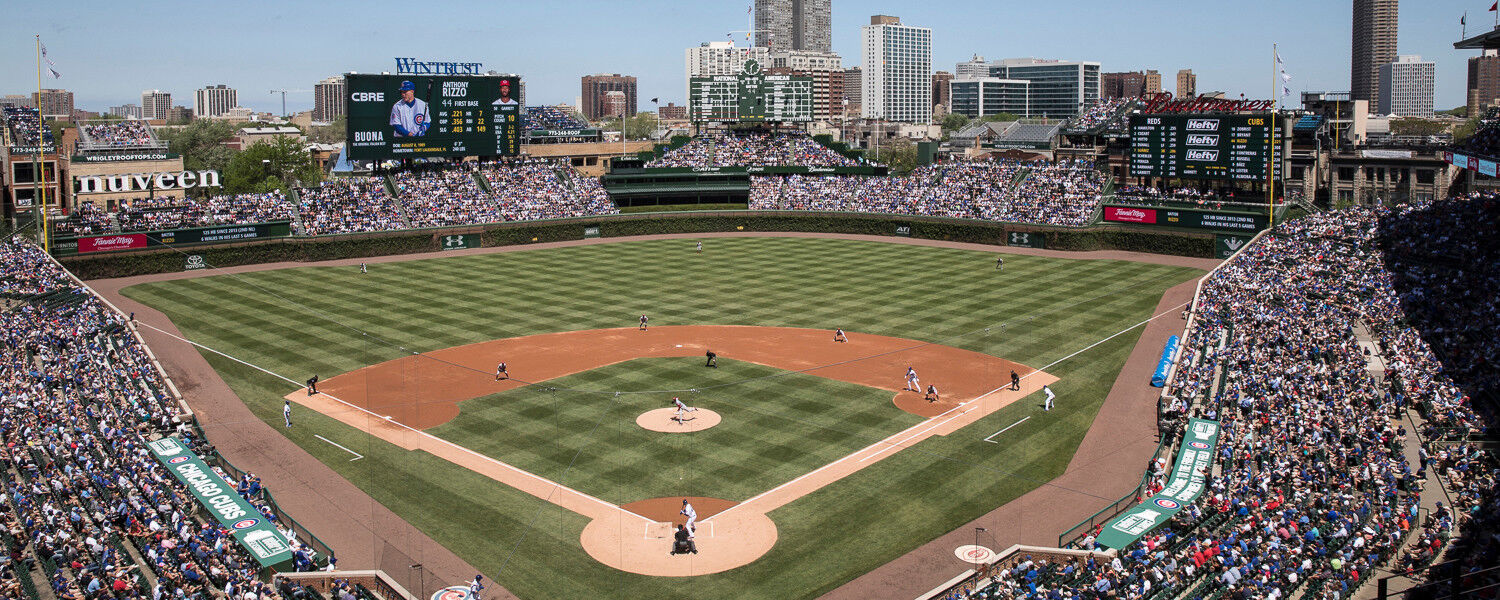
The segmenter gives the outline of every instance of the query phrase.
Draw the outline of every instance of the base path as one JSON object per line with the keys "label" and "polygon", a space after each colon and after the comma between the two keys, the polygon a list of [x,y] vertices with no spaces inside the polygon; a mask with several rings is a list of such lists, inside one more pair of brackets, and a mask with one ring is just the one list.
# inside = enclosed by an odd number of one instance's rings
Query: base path
{"label": "base path", "polygon": [[[947,435],[1053,382],[1054,376],[1014,362],[954,347],[863,333],[850,333],[857,343],[834,343],[830,330],[737,326],[670,326],[641,331],[631,328],[566,332],[483,342],[400,358],[332,377],[320,383],[317,396],[296,390],[285,397],[408,450],[422,450],[592,519],[579,542],[594,559],[623,571],[656,576],[689,576],[716,573],[748,564],[770,550],[778,535],[767,513],[934,435]],[[927,420],[733,506],[721,506],[709,498],[700,513],[699,554],[669,556],[673,520],[659,518],[651,501],[618,506],[421,431],[453,419],[462,401],[642,357],[700,357],[710,348],[723,357],[891,391],[894,410],[912,405]],[[919,393],[901,390],[908,365],[944,392],[943,401],[928,404]],[[495,379],[494,365],[505,360],[511,379]],[[1019,391],[1008,388],[1011,371],[1023,377]],[[668,418],[676,409],[661,407],[637,419],[656,413]]]}

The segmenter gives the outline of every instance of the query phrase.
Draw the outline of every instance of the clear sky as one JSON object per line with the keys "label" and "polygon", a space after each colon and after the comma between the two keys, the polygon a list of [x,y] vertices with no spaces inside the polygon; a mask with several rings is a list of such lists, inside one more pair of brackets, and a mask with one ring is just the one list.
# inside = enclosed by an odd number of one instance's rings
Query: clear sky
{"label": "clear sky", "polygon": [[[9,2],[0,26],[0,93],[28,93],[36,88],[33,35],[40,34],[63,77],[42,85],[73,90],[77,106],[90,111],[138,101],[142,89],[171,91],[174,103],[191,107],[194,89],[222,82],[238,90],[241,105],[279,112],[281,97],[267,90],[288,89],[287,106],[293,111],[311,108],[313,84],[338,73],[394,71],[394,56],[484,63],[486,69],[523,74],[530,104],[573,103],[580,90],[579,76],[594,73],[618,73],[638,76],[640,110],[651,110],[650,97],[684,104],[684,50],[705,41],[725,40],[728,32],[747,29],[748,0],[535,0],[522,2],[271,0],[243,3],[161,0],[150,2]],[[859,65],[859,27],[873,14],[888,14],[933,30],[935,70],[947,70],[976,52],[989,60],[1025,56],[1101,62],[1104,71],[1158,69],[1170,90],[1178,69],[1191,68],[1198,76],[1198,89],[1266,99],[1272,93],[1271,44],[1279,43],[1294,90],[1349,90],[1351,0],[1264,0],[1259,2],[1142,0],[1013,1],[1009,0],[862,1],[833,0],[834,46],[847,67]],[[1399,51],[1437,62],[1436,107],[1444,109],[1464,104],[1467,51],[1452,50],[1460,35],[1459,16],[1468,10],[1470,35],[1495,26],[1490,0],[1403,0],[1399,20]]]}

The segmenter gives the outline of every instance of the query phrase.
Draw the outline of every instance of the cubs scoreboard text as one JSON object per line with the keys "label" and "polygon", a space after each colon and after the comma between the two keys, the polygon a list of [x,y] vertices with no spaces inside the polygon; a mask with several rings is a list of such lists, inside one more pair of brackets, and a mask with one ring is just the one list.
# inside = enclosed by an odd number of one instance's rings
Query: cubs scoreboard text
{"label": "cubs scoreboard text", "polygon": [[813,78],[785,75],[762,75],[754,60],[748,61],[741,74],[691,78],[689,84],[689,117],[694,122],[719,122],[742,123],[767,122],[809,122],[813,120]]}
{"label": "cubs scoreboard text", "polygon": [[[1183,115],[1161,114],[1137,114],[1130,117],[1130,150],[1129,167],[1131,176],[1194,179],[1210,179],[1262,181],[1266,179],[1266,167],[1271,158],[1272,139],[1271,116],[1267,113],[1241,115],[1233,114]],[[1285,158],[1277,151],[1276,159],[1278,171]]]}
{"label": "cubs scoreboard text", "polygon": [[522,125],[519,78],[513,76],[415,75],[382,75],[348,74],[346,80],[347,147],[350,158],[356,160],[378,160],[431,157],[515,155],[519,153]]}

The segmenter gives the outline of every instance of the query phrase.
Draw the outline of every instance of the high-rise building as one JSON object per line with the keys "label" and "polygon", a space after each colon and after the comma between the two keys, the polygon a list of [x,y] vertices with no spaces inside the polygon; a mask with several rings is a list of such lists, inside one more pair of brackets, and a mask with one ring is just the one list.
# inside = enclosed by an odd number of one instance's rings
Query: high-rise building
{"label": "high-rise building", "polygon": [[193,110],[187,107],[178,105],[171,108],[167,114],[167,121],[170,123],[185,123],[193,120]]}
{"label": "high-rise building", "polygon": [[172,105],[170,93],[154,89],[141,92],[141,102],[138,117],[149,120],[165,120]]}
{"label": "high-rise building", "polygon": [[123,105],[109,107],[107,114],[111,116],[127,119],[136,119],[141,118],[142,110],[140,106],[133,104],[127,104]]}
{"label": "high-rise building", "polygon": [[1468,62],[1467,91],[1467,114],[1472,117],[1480,114],[1483,110],[1493,106],[1500,106],[1500,55],[1493,50],[1487,50],[1484,55],[1470,58]]}
{"label": "high-rise building", "polygon": [[854,67],[843,71],[844,83],[843,88],[844,94],[843,98],[844,116],[859,116],[862,112],[863,86],[862,67]]}
{"label": "high-rise building", "polygon": [[747,60],[755,60],[762,65],[769,65],[770,51],[766,47],[736,47],[732,41],[703,42],[697,47],[685,49],[685,69],[686,77],[684,83],[685,96],[690,92],[690,79],[696,77],[709,77],[719,75],[736,75],[742,72],[743,66]]}
{"label": "high-rise building", "polygon": [[1191,69],[1183,69],[1178,71],[1176,85],[1176,97],[1180,99],[1192,98],[1196,97],[1196,76]]}
{"label": "high-rise building", "polygon": [[944,71],[939,71],[933,74],[931,86],[932,88],[931,94],[933,106],[944,106],[948,113],[953,111],[951,109],[952,105],[951,98],[950,83],[954,78],[954,74]]}
{"label": "high-rise building", "polygon": [[988,77],[966,77],[953,79],[950,84],[952,96],[951,113],[962,114],[971,118],[976,118],[1002,113],[1008,113],[1020,116],[1026,116],[1030,113],[1029,101],[1031,93],[1029,81]]}
{"label": "high-rise building", "polygon": [[626,93],[620,90],[607,90],[600,95],[594,108],[600,111],[599,118],[619,118],[633,115],[634,111],[627,113],[627,105],[628,101]]}
{"label": "high-rise building", "polygon": [[1101,98],[1106,99],[1139,97],[1146,93],[1147,77],[1145,73],[1135,71],[1133,72],[1114,72],[1101,74]]}
{"label": "high-rise building", "polygon": [[607,92],[616,91],[622,92],[624,105],[621,109],[626,116],[634,115],[637,111],[637,78],[633,76],[626,76],[619,74],[596,74],[583,76],[581,80],[581,88],[582,102],[581,111],[585,118],[592,120],[613,114],[620,114],[602,103]]}
{"label": "high-rise building", "polygon": [[989,76],[990,63],[986,62],[982,56],[976,54],[972,56],[971,60],[957,63],[954,73],[954,78],[964,78],[987,77]]}
{"label": "high-rise building", "polygon": [[1351,92],[1353,100],[1368,100],[1373,105],[1378,98],[1379,88],[1378,72],[1381,66],[1396,61],[1398,20],[1398,0],[1353,0],[1353,11],[1351,75]]}
{"label": "high-rise building", "polygon": [[199,118],[221,116],[229,113],[230,109],[238,107],[237,90],[221,84],[200,89],[195,92],[194,115]]}
{"label": "high-rise building", "polygon": [[331,122],[345,115],[345,106],[344,97],[347,89],[344,76],[333,76],[320,81],[314,86],[314,106],[312,120],[322,122]]}
{"label": "high-rise building", "polygon": [[1433,106],[1435,82],[1435,63],[1428,61],[1422,61],[1420,55],[1399,55],[1396,61],[1381,66],[1379,72],[1379,113],[1410,117],[1431,118],[1434,113]]}
{"label": "high-rise building", "polygon": [[659,118],[663,120],[683,120],[687,118],[687,107],[678,105],[670,102],[665,105],[660,106],[658,110]]}
{"label": "high-rise building", "polygon": [[792,50],[831,53],[831,0],[756,0],[754,6],[755,46],[767,48],[773,51],[787,51]]}
{"label": "high-rise building", "polygon": [[9,94],[11,95],[0,96],[0,106],[8,106],[30,108],[35,108],[35,95],[19,94]]}
{"label": "high-rise building", "polygon": [[1051,59],[1013,58],[990,63],[989,77],[1006,80],[1022,80],[1027,82],[1028,99],[1025,114],[1017,113],[1027,117],[1067,118],[1077,115],[1084,107],[1097,103],[1101,97],[1100,63],[1091,61],[1067,61]]}
{"label": "high-rise building", "polygon": [[1163,91],[1161,75],[1157,70],[1147,70],[1145,73],[1145,83],[1144,90],[1146,94],[1152,95],[1159,94]]}
{"label": "high-rise building", "polygon": [[59,89],[42,89],[39,97],[35,91],[31,95],[34,104],[37,108],[42,118],[48,118],[60,120],[68,120],[72,118],[74,107],[74,97],[71,91]]}
{"label": "high-rise building", "polygon": [[871,24],[862,27],[863,103],[861,113],[863,117],[924,124],[930,123],[932,118],[931,77],[932,40],[930,28],[902,25],[898,17],[882,15],[871,16]]}

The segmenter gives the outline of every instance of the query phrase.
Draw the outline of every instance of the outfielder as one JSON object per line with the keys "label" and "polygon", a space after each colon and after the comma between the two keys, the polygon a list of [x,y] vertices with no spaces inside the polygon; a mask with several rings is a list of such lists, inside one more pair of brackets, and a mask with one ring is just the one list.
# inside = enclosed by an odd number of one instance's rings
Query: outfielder
{"label": "outfielder", "polygon": [[695,525],[697,517],[696,511],[686,498],[682,500],[683,508],[679,512],[687,517],[685,525],[690,537],[695,537]]}
{"label": "outfielder", "polygon": [[913,367],[909,366],[906,375],[906,381],[904,390],[918,392],[922,391],[919,379]]}
{"label": "outfielder", "polygon": [[684,415],[688,412],[694,412],[698,410],[696,407],[689,407],[677,397],[673,397],[672,402],[676,407],[676,412],[673,420],[679,421],[679,424],[685,424]]}
{"label": "outfielder", "polygon": [[1004,265],[1003,257],[997,257],[995,269],[1003,271],[1003,263]]}
{"label": "outfielder", "polygon": [[361,262],[363,263],[360,263],[360,273],[363,274],[367,274],[367,267],[366,263]]}
{"label": "outfielder", "polygon": [[696,252],[701,254],[703,250],[703,244],[700,240],[696,244]]}
{"label": "outfielder", "polygon": [[1049,411],[1053,408],[1055,396],[1054,392],[1048,386],[1044,385],[1042,389],[1046,396],[1044,403],[1044,411]]}
{"label": "outfielder", "polygon": [[419,137],[425,135],[431,119],[428,105],[425,101],[415,97],[415,86],[410,80],[402,82],[400,86],[401,98],[393,105],[390,115],[389,125],[394,128],[396,137]]}

